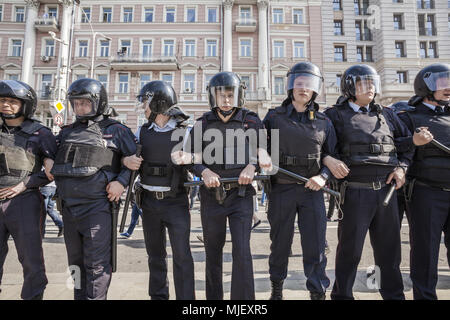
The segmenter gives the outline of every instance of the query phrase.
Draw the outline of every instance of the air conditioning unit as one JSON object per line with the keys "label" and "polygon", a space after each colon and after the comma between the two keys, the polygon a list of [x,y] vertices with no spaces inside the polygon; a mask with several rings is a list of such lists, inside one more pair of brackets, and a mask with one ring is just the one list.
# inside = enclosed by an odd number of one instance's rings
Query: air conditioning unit
{"label": "air conditioning unit", "polygon": [[44,62],[50,62],[51,58],[50,56],[41,56],[41,60]]}
{"label": "air conditioning unit", "polygon": [[192,93],[195,91],[193,89],[189,88],[185,88],[184,92],[185,90],[185,93]]}

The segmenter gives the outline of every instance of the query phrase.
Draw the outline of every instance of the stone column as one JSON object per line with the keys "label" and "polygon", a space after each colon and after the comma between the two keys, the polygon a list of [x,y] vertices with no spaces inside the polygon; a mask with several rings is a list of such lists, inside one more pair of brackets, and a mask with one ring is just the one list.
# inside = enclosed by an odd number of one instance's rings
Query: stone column
{"label": "stone column", "polygon": [[33,66],[34,64],[36,45],[36,39],[35,22],[38,15],[39,1],[31,0],[26,0],[26,17],[25,36],[23,48],[22,66],[21,81],[25,82],[34,88]]}
{"label": "stone column", "polygon": [[61,38],[59,53],[60,65],[59,69],[56,83],[56,87],[58,90],[55,97],[58,100],[64,100],[67,89],[66,86],[68,74],[69,54],[69,47],[70,35],[72,20],[73,0],[63,0],[62,3],[63,11],[60,23],[61,27],[60,40]]}
{"label": "stone column", "polygon": [[234,0],[223,0],[224,14],[224,26],[223,30],[224,42],[223,55],[224,53],[223,60],[223,71],[227,71],[232,72],[232,9]]}
{"label": "stone column", "polygon": [[259,45],[258,50],[258,100],[270,100],[269,79],[269,68],[268,51],[269,53],[268,44],[268,33],[267,28],[268,24],[267,17],[268,0],[260,0],[257,2],[258,10],[258,22],[259,26],[258,31],[258,41]]}

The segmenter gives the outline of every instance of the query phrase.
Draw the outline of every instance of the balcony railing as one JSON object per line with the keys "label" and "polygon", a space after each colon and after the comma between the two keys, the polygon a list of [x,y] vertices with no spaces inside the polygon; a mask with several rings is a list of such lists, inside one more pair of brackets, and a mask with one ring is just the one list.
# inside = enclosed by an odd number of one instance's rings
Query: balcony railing
{"label": "balcony railing", "polygon": [[237,20],[236,27],[236,31],[239,32],[254,32],[256,29],[256,25],[257,23],[255,19],[251,18],[240,18]]}
{"label": "balcony railing", "polygon": [[423,28],[419,28],[419,35],[424,36],[435,36],[437,35],[437,31],[435,27],[421,27]]}
{"label": "balcony railing", "polygon": [[59,30],[59,27],[57,19],[54,17],[50,17],[46,18],[39,18],[35,20],[35,28],[39,30],[40,31],[46,32],[50,31],[54,31],[54,32]]}
{"label": "balcony railing", "polygon": [[115,69],[128,70],[178,70],[178,59],[174,56],[153,56],[138,54],[130,54],[130,55],[118,53],[110,58],[111,67]]}
{"label": "balcony railing", "polygon": [[52,100],[53,98],[53,89],[49,88],[46,88],[46,89],[38,91],[37,93],[40,100]]}

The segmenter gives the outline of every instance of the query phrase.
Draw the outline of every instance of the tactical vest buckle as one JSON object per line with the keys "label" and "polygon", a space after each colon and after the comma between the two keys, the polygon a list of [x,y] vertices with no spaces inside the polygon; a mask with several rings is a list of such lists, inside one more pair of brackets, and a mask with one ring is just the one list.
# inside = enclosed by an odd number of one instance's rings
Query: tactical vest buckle
{"label": "tactical vest buckle", "polygon": [[375,182],[372,183],[373,187],[373,190],[380,190],[382,187],[381,182],[379,181]]}
{"label": "tactical vest buckle", "polygon": [[370,148],[371,153],[376,154],[381,154],[383,151],[382,145],[378,144],[372,144],[371,143]]}
{"label": "tactical vest buckle", "polygon": [[228,183],[224,183],[223,188],[224,186],[224,190],[228,191],[231,190],[232,185]]}
{"label": "tactical vest buckle", "polygon": [[156,191],[155,194],[156,199],[159,200],[163,200],[164,198],[164,192],[160,192]]}

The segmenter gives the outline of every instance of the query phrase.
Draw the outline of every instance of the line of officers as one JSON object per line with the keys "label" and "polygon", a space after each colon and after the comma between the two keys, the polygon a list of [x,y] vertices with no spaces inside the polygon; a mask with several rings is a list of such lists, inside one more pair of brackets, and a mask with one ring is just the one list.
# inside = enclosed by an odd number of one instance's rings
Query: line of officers
{"label": "line of officers", "polygon": [[[225,134],[227,130],[267,129],[268,145],[279,148],[279,167],[308,178],[306,184],[277,172],[264,187],[269,199],[270,246],[269,269],[272,290],[270,299],[281,300],[296,220],[300,231],[306,286],[313,300],[323,300],[330,281],[325,271],[327,262],[325,253],[326,215],[322,188],[332,181],[341,194],[334,286],[331,292],[331,299],[353,299],[352,290],[367,231],[370,236],[375,262],[380,271],[379,291],[383,299],[405,299],[400,267],[401,253],[400,228],[404,210],[410,226],[410,265],[414,299],[436,299],[437,267],[442,231],[450,263],[450,154],[431,143],[433,139],[450,148],[450,65],[438,63],[427,66],[418,73],[414,83],[415,94],[406,106],[394,110],[375,103],[375,97],[380,91],[380,77],[371,66],[355,65],[347,69],[342,77],[340,97],[335,105],[321,112],[315,100],[321,91],[323,78],[318,67],[308,61],[293,65],[287,76],[287,97],[280,106],[270,110],[262,122],[254,112],[244,108],[245,85],[235,73],[221,72],[212,77],[208,87],[210,111],[205,112],[190,131],[184,123],[189,118],[178,105],[173,87],[162,81],[151,81],[141,89],[138,100],[148,120],[136,133],[113,119],[115,112],[108,104],[106,91],[100,82],[87,78],[74,81],[68,89],[68,98],[76,121],[63,127],[55,139],[51,131],[33,118],[37,102],[35,90],[23,82],[11,80],[0,81],[1,132],[0,137],[0,282],[8,249],[8,237],[12,235],[23,269],[24,279],[21,297],[25,299],[42,299],[47,282],[42,249],[42,229],[45,213],[39,187],[55,180],[62,209],[68,265],[79,267],[82,284],[74,289],[74,299],[106,299],[112,272],[112,240],[116,231],[113,215],[117,213],[117,202],[130,182],[131,170],[138,170],[142,185],[136,192],[136,201],[143,210],[143,228],[150,272],[149,293],[151,299],[168,299],[166,236],[168,231],[173,253],[174,286],[177,299],[195,299],[194,265],[189,243],[190,219],[187,191],[184,185],[188,170],[202,178],[201,195],[201,218],[206,257],[206,299],[223,299],[222,267],[227,221],[232,237],[232,256],[231,299],[255,299],[255,294],[250,239],[255,191],[251,184],[256,172],[272,170],[271,148],[257,147],[258,162],[246,155],[243,165],[232,158],[223,159],[235,141],[224,141],[222,153],[213,164],[202,159],[202,152],[211,147],[211,139],[189,144],[210,129],[219,130],[225,139],[236,139]],[[381,204],[393,182],[396,186],[395,195],[387,206]],[[279,142],[271,143],[272,129],[279,129]],[[176,142],[171,139],[174,129],[184,132]],[[174,152],[174,147],[181,142],[192,147]],[[220,182],[219,178],[238,178],[233,182]],[[143,146],[141,156],[136,155],[137,143]],[[250,149],[250,141],[245,139],[245,150]]]}

